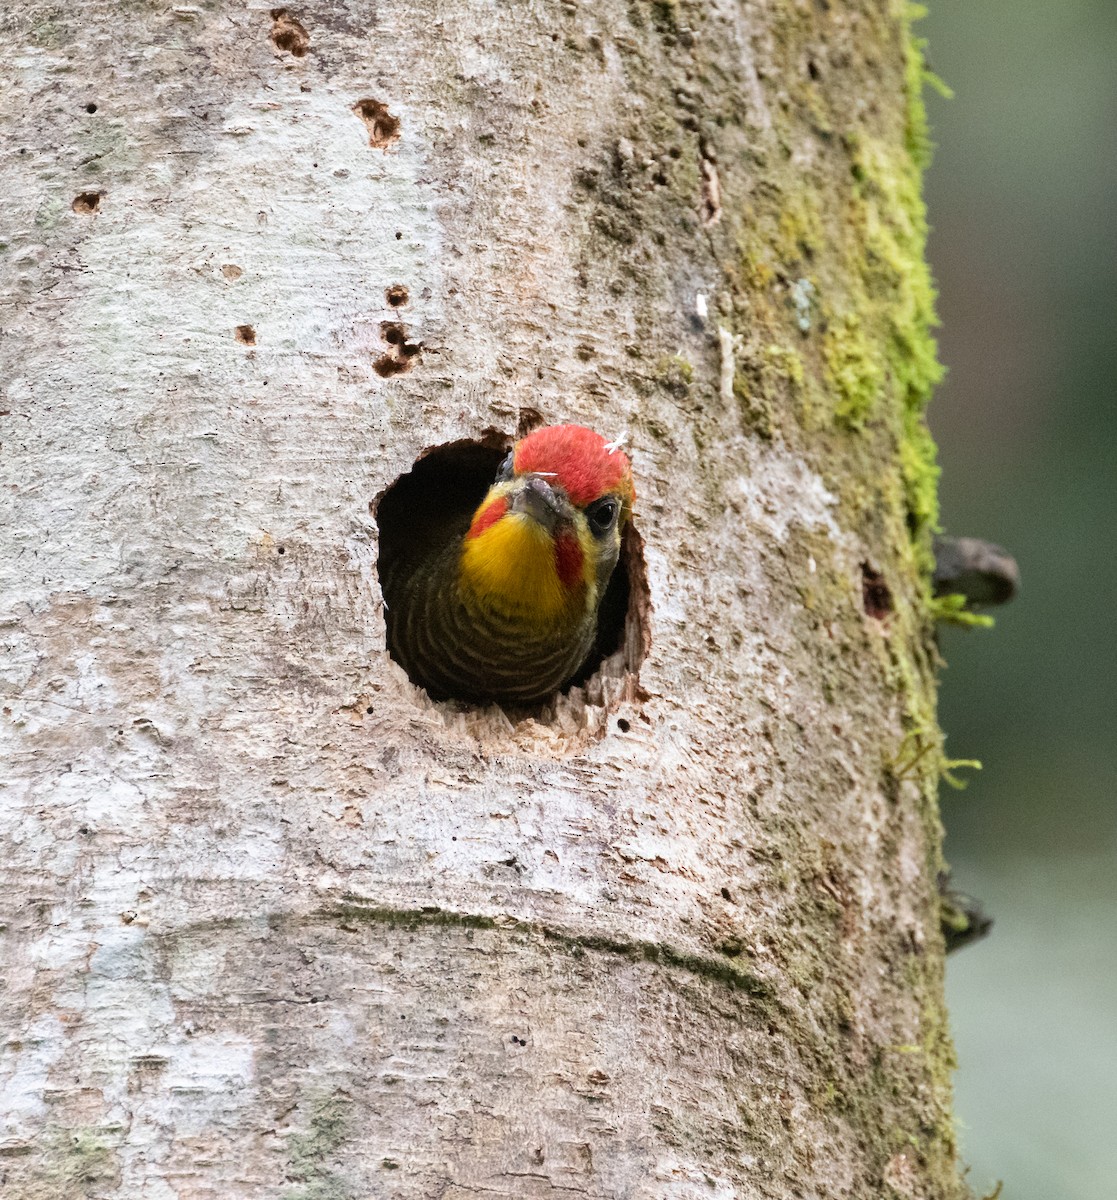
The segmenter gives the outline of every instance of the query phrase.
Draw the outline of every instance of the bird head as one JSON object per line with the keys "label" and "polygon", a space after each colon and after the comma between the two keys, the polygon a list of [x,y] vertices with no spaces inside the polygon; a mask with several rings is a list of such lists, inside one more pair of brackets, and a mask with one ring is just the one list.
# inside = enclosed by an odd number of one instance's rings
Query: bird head
{"label": "bird head", "polygon": [[518,442],[501,466],[496,479],[474,515],[462,546],[461,581],[472,600],[517,620],[545,627],[564,621],[575,622],[594,614],[618,559],[623,528],[630,516],[635,493],[628,455],[594,431],[574,424],[540,428]]}

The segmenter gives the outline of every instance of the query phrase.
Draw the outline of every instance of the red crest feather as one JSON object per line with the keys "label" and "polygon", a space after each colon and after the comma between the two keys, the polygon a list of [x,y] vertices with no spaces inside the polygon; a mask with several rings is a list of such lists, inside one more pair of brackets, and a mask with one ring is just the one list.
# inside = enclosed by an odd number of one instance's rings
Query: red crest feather
{"label": "red crest feather", "polygon": [[573,504],[581,508],[609,492],[618,492],[630,506],[634,495],[629,459],[625,453],[593,430],[578,425],[559,425],[542,428],[531,433],[516,445],[513,463],[516,474],[535,473],[552,477],[566,492]]}

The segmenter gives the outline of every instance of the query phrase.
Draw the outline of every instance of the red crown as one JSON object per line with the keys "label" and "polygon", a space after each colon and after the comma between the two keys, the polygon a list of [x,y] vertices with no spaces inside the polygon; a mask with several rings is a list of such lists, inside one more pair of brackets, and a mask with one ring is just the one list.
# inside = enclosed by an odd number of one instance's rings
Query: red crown
{"label": "red crown", "polygon": [[516,474],[535,473],[552,477],[565,491],[574,505],[581,507],[610,492],[618,492],[630,505],[634,497],[630,463],[626,454],[593,430],[577,425],[559,425],[539,429],[526,436],[515,448],[513,463]]}

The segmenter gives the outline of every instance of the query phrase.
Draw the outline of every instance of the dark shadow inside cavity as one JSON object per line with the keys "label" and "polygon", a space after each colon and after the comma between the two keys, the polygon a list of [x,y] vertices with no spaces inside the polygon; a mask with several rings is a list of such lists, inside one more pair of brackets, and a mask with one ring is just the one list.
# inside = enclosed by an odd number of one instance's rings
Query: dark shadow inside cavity
{"label": "dark shadow inside cavity", "polygon": [[506,439],[495,438],[488,441],[459,441],[435,448],[417,460],[411,470],[398,478],[370,507],[379,528],[378,573],[383,574],[420,548],[437,540],[439,532],[449,524],[460,524],[465,529],[491,484],[508,449]]}
{"label": "dark shadow inside cavity", "polygon": [[[433,544],[448,523],[456,525],[464,532],[493,482],[513,440],[493,429],[476,441],[463,440],[438,446],[425,453],[369,507],[379,527],[378,578],[398,565],[407,570],[407,559],[420,547]],[[642,539],[630,520],[624,531],[619,559],[599,609],[598,633],[595,646],[585,664],[561,691],[562,695],[577,687],[592,689],[593,681],[607,661],[621,654],[618,674],[636,675],[649,647],[648,615],[650,608]]]}

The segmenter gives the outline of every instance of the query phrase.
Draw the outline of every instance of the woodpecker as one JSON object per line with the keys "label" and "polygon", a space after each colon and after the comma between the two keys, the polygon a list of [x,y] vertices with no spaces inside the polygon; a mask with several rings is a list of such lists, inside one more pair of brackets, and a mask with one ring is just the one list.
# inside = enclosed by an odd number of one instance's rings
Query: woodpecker
{"label": "woodpecker", "polygon": [[389,653],[433,698],[521,705],[537,704],[568,683],[585,663],[595,645],[599,607],[619,556],[623,529],[632,512],[634,489],[630,460],[617,444],[582,426],[559,425],[538,429],[519,441],[504,460],[485,497],[475,509],[439,511],[437,504],[417,521],[415,534],[381,565]]}

